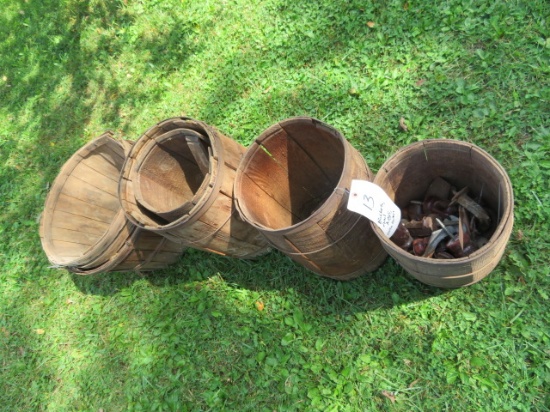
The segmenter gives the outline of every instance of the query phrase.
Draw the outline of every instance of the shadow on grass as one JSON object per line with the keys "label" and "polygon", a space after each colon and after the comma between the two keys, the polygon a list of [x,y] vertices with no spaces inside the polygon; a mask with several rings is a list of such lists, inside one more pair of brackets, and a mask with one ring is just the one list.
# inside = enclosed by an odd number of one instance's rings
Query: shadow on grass
{"label": "shadow on grass", "polygon": [[[2,56],[0,94],[2,112],[7,114],[8,130],[1,136],[0,153],[5,164],[0,173],[3,194],[13,204],[24,204],[26,209],[35,214],[45,196],[43,189],[53,180],[62,165],[85,141],[95,137],[87,127],[93,121],[105,125],[105,129],[124,130],[134,117],[127,109],[138,111],[145,102],[158,100],[163,90],[153,87],[144,90],[137,81],[127,78],[120,55],[128,56],[135,44],[130,44],[125,31],[136,19],[117,2],[77,1],[62,5],[55,1],[40,1],[30,0],[13,3],[0,14],[0,52]],[[133,40],[139,44],[139,56],[133,56],[150,71],[172,70],[176,64],[185,64],[185,60],[194,50],[187,43],[187,28],[176,20],[171,24],[167,22],[163,29],[167,31],[167,36]],[[21,209],[3,209],[2,220],[19,220]],[[40,199],[30,199],[40,192]]]}
{"label": "shadow on grass", "polygon": [[[251,394],[258,393],[251,367],[242,361],[252,357],[244,343],[257,336],[270,336],[270,348],[275,354],[287,332],[284,326],[256,321],[254,315],[237,313],[231,300],[208,290],[206,281],[222,277],[226,285],[234,290],[245,289],[269,300],[272,291],[300,307],[288,309],[317,315],[321,326],[328,314],[330,329],[319,333],[328,339],[339,339],[332,329],[339,327],[340,315],[366,313],[428,299],[446,293],[411,279],[389,258],[378,271],[348,282],[339,282],[322,278],[305,270],[278,252],[272,252],[256,261],[241,261],[190,250],[178,263],[164,270],[146,274],[130,273],[109,273],[85,277],[70,275],[75,286],[85,295],[116,296],[125,325],[111,319],[107,332],[124,335],[124,346],[100,340],[102,310],[109,316],[109,305],[101,300],[96,310],[77,318],[74,326],[89,337],[89,330],[100,332],[87,343],[94,353],[71,361],[75,368],[75,385],[85,397],[96,389],[91,382],[98,376],[106,381],[100,386],[112,388],[118,398],[133,400],[152,392],[141,380],[166,375],[175,383],[159,382],[166,399],[182,390],[178,372],[196,380],[204,394],[235,390]],[[0,26],[9,28],[11,39],[1,51],[6,76],[12,86],[0,90],[3,106],[12,116],[14,135],[2,149],[2,158],[16,157],[29,163],[2,168],[2,185],[13,206],[2,212],[2,220],[19,222],[20,227],[9,227],[5,232],[9,242],[27,260],[40,253],[36,235],[31,249],[17,244],[18,239],[37,229],[36,225],[27,223],[39,209],[45,195],[44,186],[54,177],[62,163],[81,145],[93,112],[100,117],[99,123],[123,130],[140,109],[160,98],[159,88],[144,88],[120,81],[119,67],[111,67],[112,57],[124,53],[127,43],[105,30],[130,27],[134,18],[117,8],[117,2],[71,2],[71,9],[60,10],[57,2],[20,2],[21,13],[14,14],[18,22],[0,21]],[[364,53],[373,60],[393,52],[392,61],[398,64],[403,47],[390,51],[382,46],[394,47],[411,33],[414,26],[420,30],[433,21],[418,14],[397,20],[398,13],[385,14],[382,5],[363,6],[357,2],[337,1],[316,8],[303,1],[282,1],[278,10],[282,21],[291,31],[283,45],[268,45],[266,53],[238,56],[220,67],[212,93],[197,116],[216,125],[232,113],[268,113],[274,122],[290,115],[305,114],[343,123],[359,105],[347,92],[351,85],[348,80],[335,81],[328,89],[322,80],[301,79],[302,84],[272,97],[267,92],[251,106],[238,99],[249,78],[260,78],[263,73],[256,68],[265,59],[266,65],[299,73],[301,69],[329,59],[355,65],[346,59],[347,49],[357,42],[364,42]],[[185,30],[173,25],[163,37],[134,46],[136,51],[150,52],[152,70],[184,70],[186,56],[194,51],[185,42]],[[44,350],[35,356],[37,367],[33,370],[45,381],[40,394],[31,385],[31,376],[21,387],[42,402],[47,398],[43,387],[55,395],[57,383],[48,377],[59,374],[44,361],[50,354]],[[11,319],[31,331],[36,327],[26,312],[33,312],[23,291],[10,302],[8,313],[18,306],[21,317]],[[20,282],[34,282],[49,274],[25,262],[18,276]],[[84,46],[82,34],[91,19],[99,23],[95,50]],[[224,314],[221,319],[211,318],[209,311],[200,312],[201,304],[211,305]],[[145,294],[122,293],[145,282],[153,286]],[[384,145],[373,138],[363,149],[379,154]],[[187,361],[186,367],[165,365],[173,358]],[[377,125],[369,134],[374,138],[382,133],[384,125]],[[18,388],[9,393],[14,398],[29,396]],[[148,298],[142,306],[130,300],[140,295]],[[338,107],[339,112],[318,111],[318,107]],[[381,29],[371,30],[365,23],[372,19]],[[189,398],[191,409],[205,400]],[[190,289],[197,302],[182,302],[189,294]],[[192,341],[186,338],[191,328],[197,331]],[[81,399],[77,408],[92,408]],[[164,288],[171,289],[170,298],[165,300]],[[129,113],[121,113],[122,107],[134,107]],[[237,66],[241,78],[231,76]],[[121,371],[125,387],[119,387]],[[296,360],[294,367],[302,369],[301,363]],[[266,397],[265,389],[257,398]],[[275,390],[266,396],[276,396]]]}
{"label": "shadow on grass", "polygon": [[145,273],[128,272],[124,273],[109,273],[86,276],[70,274],[75,286],[85,294],[108,296],[116,294],[138,281],[146,281],[156,287],[171,287],[205,281],[220,276],[229,287],[237,289],[244,289],[262,294],[273,291],[297,293],[306,306],[314,312],[325,314],[366,312],[382,308],[388,308],[426,299],[446,293],[447,291],[426,285],[411,278],[390,258],[375,272],[366,274],[356,279],[343,282],[321,277],[307,270],[276,250],[254,260],[241,260],[219,256],[196,250],[188,250],[179,262],[163,270]]}
{"label": "shadow on grass", "polygon": [[[112,295],[144,278],[154,286],[177,285],[211,277],[219,273],[229,284],[255,291],[286,290],[292,289],[300,293],[308,303],[322,312],[345,310],[370,310],[428,298],[443,293],[438,289],[429,287],[407,277],[393,261],[388,261],[376,272],[350,282],[337,282],[311,274],[276,251],[262,258],[263,262],[258,267],[263,273],[258,273],[253,262],[233,260],[194,251],[189,253],[174,267],[149,274],[103,274],[84,278],[72,274],[75,285],[85,294]],[[304,2],[283,2],[277,7],[283,21],[289,22],[290,32],[286,43],[270,47],[261,53],[236,55],[219,68],[212,90],[197,118],[216,123],[230,113],[238,110],[241,103],[236,96],[243,96],[243,90],[249,86],[248,80],[258,76],[258,67],[263,59],[282,70],[293,70],[297,72],[316,63],[329,60],[345,60],[347,49],[360,39],[364,42],[365,52],[370,52],[376,44],[376,53],[380,55],[386,52],[380,45],[394,46],[399,40],[397,26],[401,28],[419,24],[415,19],[397,20],[398,13],[385,14],[385,6],[336,1],[329,7],[312,8]],[[327,107],[339,104],[344,106],[343,111],[354,109],[358,104],[348,92],[349,82],[343,81],[327,91],[322,79],[306,82],[295,89],[279,93],[276,100],[291,110],[301,107],[304,112],[291,114],[314,114],[320,100]],[[163,44],[144,44],[152,53],[154,65],[171,69],[184,66],[185,54],[179,49],[177,31],[173,30],[166,35]],[[267,95],[249,108],[251,112],[264,106],[279,120],[281,116],[281,106],[272,106],[271,96]],[[127,101],[137,101],[141,97],[138,91],[119,90],[115,82],[106,86],[105,95],[117,95],[123,92]],[[74,74],[88,59],[97,64],[107,62],[100,52],[99,56],[79,55],[69,71]],[[371,19],[389,14],[389,20],[376,21],[383,28],[378,31],[371,30],[365,23]],[[122,45],[106,38],[105,53],[120,53]],[[120,19],[120,26],[132,21],[130,16],[118,16],[115,8],[105,13],[104,19],[111,14]],[[78,75],[83,91],[92,73]],[[382,148],[374,139],[365,149],[374,152]],[[162,55],[164,50],[176,52],[176,59]],[[113,117],[107,120],[120,127],[121,120]],[[116,100],[112,113],[117,113],[120,101]],[[408,36],[406,29],[401,31],[404,36]]]}
{"label": "shadow on grass", "polygon": [[[26,255],[25,260],[34,260],[34,256],[43,256],[38,242],[38,222],[48,189],[61,167],[84,142],[100,134],[87,129],[90,123],[99,123],[116,130],[124,129],[132,121],[133,113],[122,113],[123,106],[139,112],[139,105],[159,98],[160,88],[144,88],[120,73],[124,68],[119,56],[127,55],[134,45],[129,43],[124,31],[134,24],[135,18],[118,2],[98,2],[87,0],[63,4],[50,0],[44,1],[29,0],[11,3],[0,12],[0,52],[2,56],[0,89],[1,113],[6,115],[5,130],[0,130],[0,190],[3,206],[0,212],[4,245],[11,255]],[[185,62],[194,49],[187,42],[188,30],[176,18],[172,23],[168,22],[163,26],[167,36],[138,39],[140,55],[135,58],[151,71],[159,70],[156,65],[162,66],[162,70],[170,70]],[[30,264],[22,277],[28,278],[39,275]]]}

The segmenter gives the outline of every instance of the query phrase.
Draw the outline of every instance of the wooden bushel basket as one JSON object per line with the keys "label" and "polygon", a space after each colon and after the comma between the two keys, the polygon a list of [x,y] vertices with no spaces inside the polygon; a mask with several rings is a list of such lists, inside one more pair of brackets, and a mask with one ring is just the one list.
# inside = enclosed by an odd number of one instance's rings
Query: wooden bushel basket
{"label": "wooden bushel basket", "polygon": [[387,256],[369,224],[368,219],[347,209],[347,202],[352,179],[372,180],[372,174],[359,152],[355,150],[337,130],[315,119],[307,117],[297,117],[285,120],[270,127],[259,136],[249,148],[240,164],[235,182],[235,196],[238,209],[243,219],[260,230],[272,245],[294,260],[317,274],[340,280],[347,280],[378,268]]}
{"label": "wooden bushel basket", "polygon": [[443,288],[455,288],[476,283],[488,275],[500,261],[513,228],[513,192],[511,183],[505,171],[499,163],[487,153],[473,144],[453,140],[437,139],[414,143],[401,149],[385,162],[376,176],[374,182],[384,189],[399,207],[407,205],[411,200],[422,199],[429,185],[434,178],[441,177],[459,189],[468,186],[471,193],[482,194],[482,201],[496,213],[498,222],[495,230],[488,243],[467,257],[452,259],[437,259],[415,256],[401,249],[388,239],[380,229],[373,225],[375,232],[380,239],[384,248],[408,273],[423,283]]}
{"label": "wooden bushel basket", "polygon": [[120,249],[109,258],[109,260],[98,266],[90,268],[78,267],[68,268],[73,272],[78,274],[85,275],[117,271],[148,271],[165,268],[168,264],[176,261],[181,255],[184,248],[180,243],[173,242],[162,236],[155,233],[138,228],[134,226],[134,230]]}
{"label": "wooden bushel basket", "polygon": [[197,249],[238,258],[252,258],[266,253],[270,247],[257,230],[242,220],[234,208],[233,185],[236,170],[245,148],[233,140],[223,135],[205,123],[187,118],[171,118],[157,124],[144,133],[133,146],[123,167],[119,188],[121,204],[128,218],[138,226],[166,237],[171,240]]}
{"label": "wooden bushel basket", "polygon": [[[57,267],[62,267],[74,272],[83,274],[133,269],[148,270],[159,268],[158,264],[148,266],[149,262],[155,260],[153,256],[144,256],[145,250],[141,252],[142,260],[134,264],[114,265],[106,265],[110,262],[126,260],[134,252],[131,247],[137,239],[137,227],[126,218],[118,200],[117,191],[120,172],[125,159],[125,151],[131,146],[130,142],[114,140],[110,131],[79,149],[64,165],[55,180],[47,197],[40,224],[40,235],[43,248],[50,262]],[[184,249],[180,245],[168,244],[160,237],[154,246],[149,243],[148,247],[158,255],[165,248],[168,253],[163,254],[163,267],[177,260]]]}

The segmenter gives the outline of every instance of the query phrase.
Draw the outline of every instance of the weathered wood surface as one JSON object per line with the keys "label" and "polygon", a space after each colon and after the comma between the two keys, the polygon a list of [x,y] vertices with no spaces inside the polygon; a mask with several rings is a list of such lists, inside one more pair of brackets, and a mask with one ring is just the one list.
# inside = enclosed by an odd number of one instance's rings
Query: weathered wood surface
{"label": "weathered wood surface", "polygon": [[[112,139],[112,133],[108,132],[78,150],[65,164],[54,182],[46,200],[40,226],[40,234],[43,248],[51,263],[77,273],[88,274],[108,271],[137,269],[146,270],[163,267],[175,261],[183,251],[184,246],[168,241],[157,234],[145,245],[156,253],[139,252],[134,246],[141,248],[144,241],[136,244],[138,234],[136,226],[129,221],[122,210],[118,198],[118,186],[120,173],[125,159],[125,153],[132,144]],[[137,257],[141,254],[143,259],[134,261],[125,258],[132,254]],[[153,256],[156,262],[153,266],[145,264]],[[147,240],[149,235],[142,235],[141,238]]]}
{"label": "weathered wood surface", "polygon": [[[163,121],[146,131],[135,144],[122,171],[119,187],[119,195],[122,206],[128,217],[138,226],[158,233],[173,241],[179,242],[190,247],[233,257],[250,258],[266,253],[269,249],[268,244],[255,228],[242,221],[234,209],[233,188],[235,173],[245,149],[238,143],[216,131],[205,123],[185,118],[174,118]],[[181,130],[191,130],[200,135],[203,142],[207,142],[208,163],[208,174],[204,174],[187,143],[186,133]],[[162,146],[168,148],[162,155],[168,157],[161,162],[168,165],[178,163],[179,167],[172,168],[166,172],[157,170],[162,166],[156,160],[144,158]],[[171,184],[158,195],[154,188],[157,182],[167,181]],[[145,191],[141,182],[146,174],[150,186]],[[170,136],[170,142],[166,142],[166,136]]]}
{"label": "weathered wood surface", "polygon": [[136,200],[145,208],[151,212],[167,220],[174,220],[188,212],[192,207],[192,200],[204,181],[205,175],[197,164],[185,139],[190,132],[197,133],[188,129],[176,129],[155,138],[143,149],[142,154],[137,161],[136,172],[136,179],[134,187]]}
{"label": "weathered wood surface", "polygon": [[235,195],[239,212],[244,220],[257,227],[273,246],[316,273],[337,279],[349,279],[374,270],[382,263],[386,255],[366,218],[347,210],[347,198],[352,179],[372,180],[372,175],[362,157],[343,137],[337,130],[315,119],[309,118],[291,118],[270,127],[260,135],[247,151],[238,170],[235,185]]}
{"label": "weathered wood surface", "polygon": [[94,261],[100,256],[104,256],[109,240],[105,237],[110,232],[112,224],[120,210],[117,194],[118,176],[124,160],[124,151],[121,145],[113,139],[111,133],[105,133],[79,150],[65,163],[53,184],[46,200],[40,227],[40,233],[43,247],[49,260],[55,265],[67,266],[84,265]]}
{"label": "weathered wood surface", "polygon": [[163,268],[178,261],[186,248],[178,243],[172,242],[160,235],[133,226],[132,232],[123,245],[106,261],[97,266],[88,268],[78,267],[69,268],[72,272],[82,275],[88,275],[115,271],[119,272],[130,271],[149,271]]}

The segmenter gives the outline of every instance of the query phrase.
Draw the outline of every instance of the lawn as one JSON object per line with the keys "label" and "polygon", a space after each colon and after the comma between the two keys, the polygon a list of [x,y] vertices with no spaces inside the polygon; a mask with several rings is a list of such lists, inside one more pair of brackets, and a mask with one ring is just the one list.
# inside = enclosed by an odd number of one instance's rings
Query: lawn
{"label": "lawn", "polygon": [[[240,0],[141,0],[0,0],[0,255],[0,411],[294,411],[550,411],[550,235],[550,4],[545,0],[476,1]],[[411,278],[390,258],[377,271],[346,283],[320,278],[275,251],[255,261],[235,260],[191,249],[174,266],[151,273],[108,273],[83,277],[50,267],[38,237],[38,223],[48,189],[65,161],[80,147],[109,128],[125,139],[136,140],[147,128],[164,119],[183,115],[203,120],[245,145],[278,120],[300,115],[317,118],[339,129],[376,172],[386,159],[406,144],[430,138],[450,138],[474,143],[489,152],[507,169],[515,191],[515,228],[503,258],[491,275],[476,285],[454,290],[433,289]],[[398,125],[402,117],[408,131]]]}

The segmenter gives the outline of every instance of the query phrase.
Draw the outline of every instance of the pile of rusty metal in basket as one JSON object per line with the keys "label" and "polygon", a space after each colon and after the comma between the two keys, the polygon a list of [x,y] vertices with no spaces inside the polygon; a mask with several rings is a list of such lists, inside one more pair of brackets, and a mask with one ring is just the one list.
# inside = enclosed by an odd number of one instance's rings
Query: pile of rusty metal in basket
{"label": "pile of rusty metal in basket", "polygon": [[432,181],[423,200],[411,200],[406,208],[401,209],[402,219],[391,240],[400,247],[416,256],[439,259],[450,259],[466,257],[486,244],[494,231],[495,216],[492,209],[480,205],[482,194],[480,193],[477,201],[468,195],[468,187],[464,187],[459,192],[443,179],[439,177]]}

